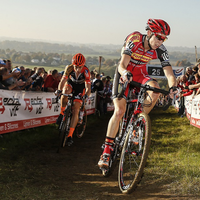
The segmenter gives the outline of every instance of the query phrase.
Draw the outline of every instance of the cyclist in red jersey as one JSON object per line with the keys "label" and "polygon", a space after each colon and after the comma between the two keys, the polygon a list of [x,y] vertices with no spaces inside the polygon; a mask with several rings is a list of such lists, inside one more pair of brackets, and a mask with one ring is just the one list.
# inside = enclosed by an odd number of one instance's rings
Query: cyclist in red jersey
{"label": "cyclist in red jersey", "polygon": [[[113,89],[112,91],[114,106],[115,107],[114,112],[109,122],[105,142],[105,147],[103,152],[97,165],[101,168],[108,168],[109,166],[110,155],[113,148],[113,143],[117,133],[119,127],[119,123],[125,112],[126,106],[126,96],[128,91],[128,87],[125,93],[124,98],[120,99],[116,98],[118,93],[119,79],[123,82],[128,81],[127,75],[133,74],[129,81],[133,80],[139,82],[143,84],[147,84],[153,87],[159,88],[157,81],[151,78],[148,74],[146,69],[146,65],[150,60],[155,59],[159,59],[163,68],[164,73],[168,80],[168,85],[169,83],[171,98],[173,95],[173,91],[176,87],[176,79],[173,72],[169,59],[168,53],[163,43],[167,38],[168,35],[170,35],[170,28],[168,24],[163,20],[159,19],[149,19],[146,28],[148,34],[144,35],[139,32],[134,32],[128,35],[125,40],[121,53],[122,53],[120,61],[115,73],[113,84]],[[160,94],[148,91],[148,96],[145,100],[144,105],[151,105],[148,107],[144,107],[144,112],[148,114],[154,106]]]}
{"label": "cyclist in red jersey", "polygon": [[[82,97],[84,96],[86,97],[90,95],[91,91],[90,73],[89,69],[85,66],[85,61],[86,63],[85,57],[80,53],[77,54],[72,57],[72,64],[67,66],[66,66],[64,74],[58,86],[58,90],[56,91],[56,95],[60,95],[61,93],[68,94],[72,93],[72,91],[75,98],[73,108],[73,115],[71,121],[70,128],[68,136],[67,143],[70,146],[73,142],[72,138],[74,130],[77,124],[78,120],[79,111],[82,104]],[[59,125],[61,122],[68,99],[66,96],[62,95],[61,98],[61,111],[59,116],[56,122]]]}

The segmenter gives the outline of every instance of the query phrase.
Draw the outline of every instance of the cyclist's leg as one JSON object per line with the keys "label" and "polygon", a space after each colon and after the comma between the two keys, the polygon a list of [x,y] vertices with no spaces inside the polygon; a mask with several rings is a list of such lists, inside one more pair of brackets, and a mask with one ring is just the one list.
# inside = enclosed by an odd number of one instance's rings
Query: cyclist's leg
{"label": "cyclist's leg", "polygon": [[116,97],[113,101],[114,103],[114,108],[115,106],[114,112],[110,120],[109,121],[105,142],[105,147],[103,152],[98,163],[98,166],[101,168],[108,168],[109,166],[109,164],[111,152],[113,149],[113,143],[117,133],[119,126],[120,121],[124,114],[126,109],[126,100],[122,98],[123,99],[118,100]]}
{"label": "cyclist's leg", "polygon": [[[66,107],[68,101],[68,97],[67,97],[63,95],[61,97],[60,104],[61,102],[61,107],[60,116],[59,114],[58,118],[56,122],[59,126],[60,125],[62,118],[64,114],[64,111]],[[70,85],[66,84],[63,89],[62,93],[65,94],[70,94],[72,91],[72,87]]]}
{"label": "cyclist's leg", "polygon": [[111,138],[115,138],[116,135],[118,130],[120,121],[124,114],[126,109],[126,100],[123,98],[119,100],[120,99],[115,98],[113,101],[114,105],[114,112],[111,118],[110,118],[107,130],[107,132],[106,136]]}
{"label": "cyclist's leg", "polygon": [[77,124],[78,121],[80,108],[82,104],[82,101],[76,101],[77,99],[74,100],[74,101],[72,113],[72,117],[70,127],[75,128]]}
{"label": "cyclist's leg", "polygon": [[[147,91],[148,94],[147,97],[144,102],[143,112],[145,112],[147,114],[151,111],[156,103],[157,99],[158,99],[160,94],[159,93],[155,93],[152,91]],[[140,82],[138,83],[149,85],[153,87],[160,88],[159,85],[156,80],[152,78],[147,74],[144,74],[141,76],[142,75],[138,76],[133,76],[133,81]],[[148,106],[145,106],[146,105]]]}
{"label": "cyclist's leg", "polygon": [[67,140],[68,146],[69,146],[73,143],[73,139],[72,139],[75,128],[78,122],[78,120],[80,108],[82,104],[82,100],[78,99],[75,99],[73,105],[72,113],[72,117],[71,119],[69,132]]}
{"label": "cyclist's leg", "polygon": [[[143,111],[147,114],[152,110],[155,105],[160,94],[158,93],[156,93],[152,91],[147,91],[148,94],[147,97],[144,102],[144,105],[150,105],[148,106],[144,106]],[[146,83],[146,84],[156,88],[160,88],[158,83],[154,80],[152,79],[150,80]]]}

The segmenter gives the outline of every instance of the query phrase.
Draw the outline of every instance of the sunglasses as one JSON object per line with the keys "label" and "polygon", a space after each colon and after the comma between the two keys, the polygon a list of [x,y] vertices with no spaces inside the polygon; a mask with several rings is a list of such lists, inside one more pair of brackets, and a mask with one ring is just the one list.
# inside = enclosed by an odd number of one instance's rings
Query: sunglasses
{"label": "sunglasses", "polygon": [[169,38],[165,37],[164,37],[160,35],[155,33],[156,34],[154,34],[156,38],[160,41],[164,41],[163,42]]}
{"label": "sunglasses", "polygon": [[78,69],[82,68],[84,66],[78,66],[74,65],[75,68]]}

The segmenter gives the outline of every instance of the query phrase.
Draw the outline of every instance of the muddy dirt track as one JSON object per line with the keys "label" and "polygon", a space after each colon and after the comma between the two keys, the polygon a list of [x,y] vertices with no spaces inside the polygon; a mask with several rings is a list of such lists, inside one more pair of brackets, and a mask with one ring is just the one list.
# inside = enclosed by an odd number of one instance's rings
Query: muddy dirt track
{"label": "muddy dirt track", "polygon": [[100,148],[104,140],[107,125],[110,115],[104,118],[94,122],[88,127],[84,136],[80,139],[74,137],[74,144],[70,147],[64,148],[61,153],[57,154],[56,151],[56,140],[52,141],[49,141],[45,144],[32,155],[33,160],[40,163],[40,167],[45,168],[40,176],[44,180],[40,183],[41,187],[45,187],[45,182],[47,185],[51,184],[51,199],[60,200],[116,200],[145,199],[149,200],[160,199],[196,199],[189,197],[177,197],[176,195],[166,194],[166,185],[158,185],[153,179],[151,182],[145,183],[145,173],[140,185],[137,188],[132,194],[126,195],[122,194],[118,188],[117,175],[118,168],[116,168],[114,172],[110,177],[106,178],[102,176],[97,166],[100,155],[102,151]]}

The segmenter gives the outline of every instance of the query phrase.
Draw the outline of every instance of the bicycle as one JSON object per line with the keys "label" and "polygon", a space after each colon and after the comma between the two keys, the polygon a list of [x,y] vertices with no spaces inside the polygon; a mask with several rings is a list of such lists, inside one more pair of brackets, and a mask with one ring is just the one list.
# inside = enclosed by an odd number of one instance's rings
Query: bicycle
{"label": "bicycle", "polygon": [[[131,81],[128,94],[127,101],[126,111],[120,123],[119,130],[114,142],[114,150],[111,155],[110,164],[108,169],[101,169],[104,177],[109,176],[112,172],[117,164],[117,160],[119,159],[118,180],[118,184],[120,189],[122,193],[131,193],[135,189],[137,185],[140,181],[142,177],[144,169],[148,155],[150,147],[151,135],[151,122],[149,116],[145,113],[142,110],[147,93],[148,89],[157,93],[169,94],[169,92],[164,90],[152,87],[148,85],[141,84],[137,82]],[[126,81],[122,90],[118,96],[118,98],[122,98],[128,84]],[[139,88],[139,93],[136,99],[132,98],[131,97],[135,88]]]}
{"label": "bicycle", "polygon": [[[60,94],[68,97],[68,102],[66,107],[64,113],[62,120],[59,126],[59,146],[57,152],[59,152],[61,148],[66,146],[66,143],[69,131],[71,119],[72,117],[72,112],[74,99],[74,95],[72,94]],[[80,115],[82,115],[81,118],[83,119],[79,120],[77,124],[75,129],[76,135],[79,138],[81,138],[83,135],[85,131],[87,123],[87,115],[85,107],[85,98],[82,99],[83,102],[80,109],[79,114],[79,119],[80,119]],[[81,112],[85,112],[82,114],[81,113]]]}

